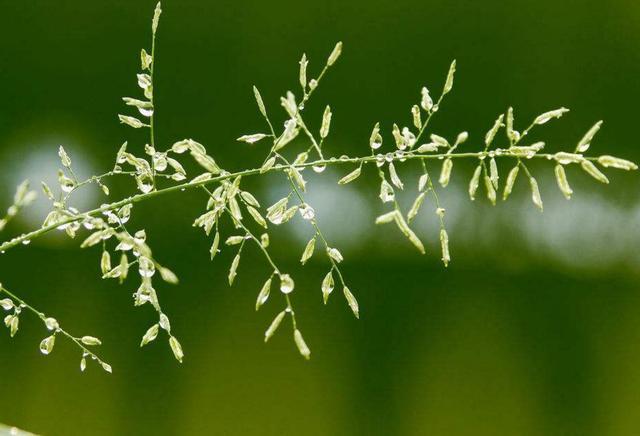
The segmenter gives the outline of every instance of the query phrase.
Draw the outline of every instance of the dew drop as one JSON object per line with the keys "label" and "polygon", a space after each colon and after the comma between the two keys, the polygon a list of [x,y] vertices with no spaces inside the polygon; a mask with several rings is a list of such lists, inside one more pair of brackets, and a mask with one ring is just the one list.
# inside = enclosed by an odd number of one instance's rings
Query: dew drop
{"label": "dew drop", "polygon": [[320,165],[315,165],[312,167],[313,171],[317,173],[321,173],[325,171],[326,167],[326,164],[322,164]]}

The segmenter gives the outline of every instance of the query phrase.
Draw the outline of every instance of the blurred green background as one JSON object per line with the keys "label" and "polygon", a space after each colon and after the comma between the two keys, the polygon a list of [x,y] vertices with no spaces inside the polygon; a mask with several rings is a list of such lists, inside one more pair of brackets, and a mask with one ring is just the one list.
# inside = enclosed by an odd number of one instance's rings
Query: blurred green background
{"label": "blurred green background", "polygon": [[[269,271],[256,251],[246,250],[234,288],[226,286],[226,273],[233,254],[228,250],[213,263],[208,261],[209,241],[190,224],[205,204],[199,192],[178,194],[135,207],[131,228],[146,227],[155,256],[183,279],[178,287],[158,286],[161,299],[187,355],[183,365],[176,364],[164,340],[139,351],[139,339],[155,317],[149,308],[133,309],[131,297],[136,282],[122,286],[99,280],[99,250],[79,251],[77,242],[54,234],[0,256],[0,281],[32,304],[57,317],[70,331],[102,337],[101,354],[115,367],[111,377],[91,365],[86,375],[79,372],[77,350],[60,339],[52,356],[43,357],[36,346],[45,334],[39,321],[25,313],[18,336],[0,335],[0,421],[47,435],[101,434],[534,435],[631,435],[640,432],[640,254],[640,212],[638,175],[616,172],[606,188],[576,170],[568,172],[576,197],[567,203],[556,189],[550,164],[531,165],[540,182],[546,209],[542,216],[530,203],[528,188],[520,179],[512,202],[491,208],[484,200],[469,202],[464,191],[473,167],[455,164],[452,185],[443,193],[454,261],[446,271],[438,261],[437,230],[431,204],[424,207],[417,226],[430,251],[422,258],[395,230],[374,227],[373,218],[384,210],[377,199],[376,177],[364,177],[352,186],[338,188],[335,183],[347,168],[311,176],[309,198],[329,239],[345,253],[344,272],[361,305],[361,320],[354,320],[341,297],[321,304],[320,283],[328,264],[319,257],[302,270],[297,260],[311,231],[303,222],[273,231],[273,254],[297,280],[294,298],[303,333],[314,354],[310,363],[299,358],[286,328],[265,346],[262,333],[281,305],[276,297],[256,315],[254,299]],[[330,102],[335,116],[326,151],[332,155],[368,153],[367,140],[374,122],[410,124],[409,109],[425,84],[438,93],[451,59],[459,61],[455,87],[434,122],[432,131],[450,137],[465,129],[472,135],[465,147],[475,148],[497,115],[513,104],[519,128],[543,111],[566,105],[573,112],[539,131],[551,151],[570,148],[597,119],[606,121],[591,150],[638,160],[637,103],[640,99],[640,7],[636,1],[364,1],[164,1],[155,70],[157,139],[163,148],[187,136],[202,142],[227,170],[258,166],[266,151],[264,145],[247,146],[234,142],[239,135],[264,130],[250,88],[257,84],[278,123],[284,120],[276,102],[287,89],[297,90],[297,63],[304,50],[310,59],[310,77],[318,72],[337,39],[345,42],[343,57],[318,90],[307,110],[317,129],[324,105]],[[132,150],[142,150],[144,136],[117,123],[116,114],[125,112],[120,96],[138,96],[139,49],[148,46],[154,1],[1,1],[0,6],[0,198],[6,205],[22,178],[55,180],[57,145],[64,144],[83,177],[107,171],[120,144],[128,139]],[[2,239],[38,226],[47,210],[44,199],[8,227]],[[265,204],[288,189],[280,176],[247,183]],[[105,201],[91,187],[76,205],[86,209]],[[411,182],[402,204],[410,205],[417,169],[410,165],[400,173]]]}

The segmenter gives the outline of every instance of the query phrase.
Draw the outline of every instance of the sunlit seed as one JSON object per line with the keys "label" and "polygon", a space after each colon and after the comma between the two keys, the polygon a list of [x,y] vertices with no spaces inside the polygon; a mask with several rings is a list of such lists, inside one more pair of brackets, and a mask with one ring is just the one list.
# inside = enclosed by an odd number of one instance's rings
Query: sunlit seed
{"label": "sunlit seed", "polygon": [[267,224],[265,220],[259,212],[252,206],[247,206],[247,209],[249,213],[256,222],[257,223],[264,228],[267,228]]}
{"label": "sunlit seed", "polygon": [[517,165],[512,168],[507,177],[507,181],[506,181],[503,193],[503,201],[507,199],[513,190],[514,184],[519,172],[519,166]]}
{"label": "sunlit seed", "polygon": [[80,363],[80,368],[81,372],[84,372],[86,370],[87,362],[85,357],[82,357]]}
{"label": "sunlit seed", "polygon": [[579,142],[576,148],[576,152],[582,153],[586,152],[589,148],[592,141],[594,137],[600,129],[602,125],[603,121],[598,121],[595,125],[590,128],[584,136]]}
{"label": "sunlit seed", "polygon": [[547,112],[544,113],[540,115],[534,120],[534,124],[541,125],[546,123],[550,120],[554,118],[559,118],[564,114],[570,111],[569,110],[569,109],[563,107],[559,109]]}
{"label": "sunlit seed", "polygon": [[469,196],[472,201],[475,200],[475,195],[479,186],[479,183],[482,167],[483,166],[479,165],[476,168],[470,181],[468,190]]}
{"label": "sunlit seed", "polygon": [[401,180],[398,175],[394,165],[392,161],[390,164],[389,162],[389,171],[391,180],[394,186],[398,187],[397,188],[403,190],[404,186]]}
{"label": "sunlit seed", "polygon": [[0,307],[6,311],[10,310],[14,308],[14,304],[12,300],[8,298],[6,298],[1,300],[0,301]]}
{"label": "sunlit seed", "polygon": [[102,361],[101,366],[105,372],[106,371],[108,373],[112,373],[112,369],[111,365],[108,364]]}
{"label": "sunlit seed", "polygon": [[395,210],[384,214],[377,217],[375,221],[376,224],[384,224],[389,223],[395,220],[395,218],[398,212]]}
{"label": "sunlit seed", "polygon": [[166,282],[170,284],[178,284],[179,280],[175,273],[168,268],[164,267],[160,267],[159,270],[162,279]]}
{"label": "sunlit seed", "polygon": [[415,128],[419,130],[422,128],[422,124],[420,108],[418,105],[414,105],[411,110],[413,119],[413,124]]}
{"label": "sunlit seed", "polygon": [[519,140],[519,135],[516,135],[514,129],[514,121],[513,108],[509,107],[507,112],[506,119],[506,132],[507,136],[512,143],[517,142],[518,138]]}
{"label": "sunlit seed", "polygon": [[332,118],[332,114],[331,110],[329,106],[326,106],[323,116],[322,121],[320,132],[320,135],[323,139],[327,137],[329,133]]}
{"label": "sunlit seed", "polygon": [[159,316],[159,324],[161,328],[170,333],[171,331],[171,327],[169,318],[163,313],[162,312]]}
{"label": "sunlit seed", "polygon": [[338,184],[343,185],[351,182],[358,178],[361,174],[361,167],[359,167],[354,170],[342,178],[338,181]]}
{"label": "sunlit seed", "polygon": [[557,182],[560,189],[562,193],[568,201],[573,193],[573,192],[568,182],[564,168],[561,164],[555,165],[555,173]]}
{"label": "sunlit seed", "polygon": [[81,342],[86,345],[91,346],[96,346],[101,345],[101,341],[97,338],[90,336],[84,336],[81,338]]}
{"label": "sunlit seed", "polygon": [[136,129],[144,127],[149,127],[149,126],[138,119],[134,117],[121,115],[118,115],[120,122]]}
{"label": "sunlit seed", "polygon": [[264,284],[261,289],[258,295],[256,302],[256,312],[268,299],[270,294],[271,282],[271,278],[269,278]]}
{"label": "sunlit seed", "polygon": [[259,109],[262,115],[266,118],[267,116],[266,109],[261,95],[257,87],[253,85],[253,90],[255,99]]}
{"label": "sunlit seed", "polygon": [[445,266],[446,267],[447,267],[450,261],[449,242],[448,235],[445,229],[443,227],[440,231],[440,237],[442,256],[442,260]]}
{"label": "sunlit seed", "polygon": [[626,160],[607,155],[603,155],[598,158],[598,163],[604,167],[611,167],[628,171],[633,170],[637,170],[638,166],[633,162]]}
{"label": "sunlit seed", "polygon": [[62,165],[67,168],[71,168],[71,161],[68,155],[62,145],[59,148],[58,154],[61,160]]}
{"label": "sunlit seed", "polygon": [[439,183],[444,187],[446,187],[449,183],[452,170],[453,166],[453,162],[451,158],[446,158],[443,163],[439,180]]}
{"label": "sunlit seed", "polygon": [[532,193],[532,200],[535,206],[542,212],[543,210],[543,204],[540,193],[539,189],[538,184],[535,178],[531,177],[530,176],[529,180]]}
{"label": "sunlit seed", "polygon": [[302,218],[309,221],[309,220],[313,220],[315,217],[315,210],[310,206],[306,204],[305,204],[299,207],[300,216],[301,214]]}
{"label": "sunlit seed", "polygon": [[239,264],[240,258],[240,254],[237,254],[234,258],[231,265],[228,275],[228,281],[230,286],[232,286],[234,281],[237,274],[237,269]]}
{"label": "sunlit seed", "polygon": [[485,143],[486,147],[489,147],[492,143],[496,135],[499,130],[503,125],[503,122],[504,114],[500,114],[494,123],[494,124],[490,130],[486,133],[485,138]]}
{"label": "sunlit seed", "polygon": [[418,190],[422,192],[425,188],[429,180],[429,175],[426,173],[421,175],[418,181]]}
{"label": "sunlit seed", "polygon": [[585,172],[586,172],[599,182],[607,184],[609,183],[609,180],[592,162],[584,159],[581,163],[581,166]]}
{"label": "sunlit seed", "polygon": [[273,335],[274,334],[284,318],[286,314],[286,311],[281,311],[274,319],[271,323],[268,328],[265,332],[265,337],[264,341],[267,342]]}
{"label": "sunlit seed", "polygon": [[453,61],[450,66],[444,87],[443,91],[443,95],[448,93],[452,90],[454,81],[454,77],[456,69],[456,60],[453,60]]}
{"label": "sunlit seed", "polygon": [[323,297],[323,301],[325,305],[326,304],[330,295],[332,292],[334,288],[334,281],[332,271],[331,269],[324,278],[321,285],[321,289]]}
{"label": "sunlit seed", "polygon": [[569,164],[572,163],[579,163],[584,159],[582,155],[578,154],[563,152],[559,152],[554,155],[554,159],[559,163],[563,165]]}
{"label": "sunlit seed", "polygon": [[407,219],[410,223],[413,220],[418,213],[426,195],[426,193],[425,192],[421,192],[416,198],[412,205],[412,206],[407,215]]}
{"label": "sunlit seed", "polygon": [[357,300],[350,290],[347,286],[343,286],[343,293],[351,310],[356,318],[359,318],[359,306]]}
{"label": "sunlit seed", "polygon": [[311,352],[303,338],[301,332],[297,329],[295,329],[294,334],[294,341],[301,355],[306,359],[310,359],[310,356]]}
{"label": "sunlit seed", "polygon": [[141,69],[144,70],[149,70],[153,61],[153,59],[151,55],[149,55],[145,49],[142,49],[140,58],[141,64]]}
{"label": "sunlit seed", "polygon": [[257,133],[257,134],[244,135],[236,139],[238,140],[236,141],[243,142],[250,144],[253,144],[261,140],[269,135],[261,133]]}
{"label": "sunlit seed", "polygon": [[142,347],[153,341],[157,338],[159,331],[159,324],[155,324],[151,327],[150,327],[144,335],[141,341],[140,346]]}
{"label": "sunlit seed", "polygon": [[494,185],[489,176],[485,174],[484,178],[484,182],[486,190],[487,196],[492,205],[496,205],[496,193]]}
{"label": "sunlit seed", "polygon": [[300,84],[304,91],[306,89],[307,81],[307,69],[308,61],[306,55],[307,54],[303,54],[301,59],[299,62],[300,67],[299,72],[299,80]]}
{"label": "sunlit seed", "polygon": [[327,64],[328,66],[332,66],[337,60],[340,56],[342,52],[342,42],[338,42],[334,48],[328,59]]}
{"label": "sunlit seed", "polygon": [[173,336],[172,335],[169,339],[170,348],[171,348],[176,359],[177,360],[181,363],[183,362],[184,355],[183,350],[178,340]]}
{"label": "sunlit seed", "polygon": [[490,178],[496,190],[498,189],[498,182],[499,178],[497,164],[495,158],[492,157],[490,160],[490,165],[489,163],[490,171]]}

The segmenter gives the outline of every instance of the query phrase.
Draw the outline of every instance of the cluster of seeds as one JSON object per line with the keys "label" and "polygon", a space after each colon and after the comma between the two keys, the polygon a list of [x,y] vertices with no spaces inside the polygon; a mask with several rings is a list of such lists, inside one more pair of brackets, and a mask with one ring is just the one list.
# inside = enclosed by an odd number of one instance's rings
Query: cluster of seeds
{"label": "cluster of seeds", "polygon": [[[410,126],[391,125],[391,150],[383,152],[384,139],[381,124],[375,123],[368,142],[369,154],[359,157],[325,158],[323,151],[331,131],[333,112],[328,104],[316,128],[305,118],[305,109],[325,75],[341,56],[343,43],[337,43],[318,75],[309,79],[309,60],[304,53],[299,63],[299,92],[288,91],[279,99],[285,118],[278,130],[257,87],[253,91],[259,112],[265,121],[265,131],[241,136],[237,141],[258,146],[268,142],[267,152],[260,167],[232,171],[223,169],[200,142],[190,139],[179,140],[165,149],[157,145],[154,134],[154,83],[155,45],[161,9],[158,3],[153,17],[151,50],[142,49],[140,57],[141,71],[136,78],[142,93],[141,98],[125,97],[123,103],[139,112],[135,115],[119,115],[120,122],[135,129],[148,129],[148,143],[132,147],[126,142],[119,148],[112,171],[80,180],[73,171],[71,158],[61,145],[58,151],[62,167],[58,173],[59,193],[44,183],[41,188],[53,207],[40,228],[0,244],[0,253],[57,229],[74,239],[79,232],[89,232],[80,247],[101,247],[99,266],[102,278],[126,283],[132,269],[136,269],[140,280],[133,294],[134,306],[151,305],[159,318],[142,336],[141,347],[149,344],[163,332],[176,359],[182,363],[185,352],[172,332],[170,320],[161,307],[153,281],[157,277],[170,284],[178,284],[178,277],[153,256],[145,229],[127,229],[134,204],[171,192],[196,190],[204,194],[203,210],[192,223],[211,238],[210,259],[214,259],[224,247],[235,252],[228,273],[228,284],[233,285],[241,268],[241,257],[246,245],[252,245],[262,254],[270,270],[258,292],[255,306],[257,311],[268,303],[274,286],[283,301],[263,334],[266,342],[272,337],[286,318],[290,320],[293,342],[302,356],[308,359],[312,353],[302,334],[292,303],[292,295],[296,288],[292,274],[281,269],[269,251],[271,226],[281,226],[297,218],[307,223],[314,232],[301,250],[300,262],[303,266],[314,257],[322,256],[328,269],[318,286],[319,296],[326,305],[337,285],[346,304],[356,318],[360,315],[359,305],[340,268],[344,258],[340,250],[329,242],[322,230],[314,207],[305,199],[309,169],[322,174],[328,165],[349,165],[353,168],[336,183],[342,186],[356,181],[368,165],[376,171],[380,181],[379,198],[387,209],[374,220],[377,225],[393,224],[422,255],[427,252],[425,245],[411,226],[428,199],[438,220],[441,258],[446,267],[450,262],[449,235],[445,226],[445,209],[440,202],[436,186],[446,188],[452,179],[455,159],[466,159],[478,162],[469,182],[468,192],[471,200],[475,199],[482,184],[489,203],[495,205],[501,188],[503,200],[507,200],[521,171],[527,179],[534,205],[542,211],[543,203],[538,184],[526,163],[536,158],[553,162],[558,188],[568,200],[573,194],[565,169],[573,164],[601,183],[609,183],[603,168],[637,170],[633,162],[608,155],[593,157],[585,155],[602,124],[598,122],[579,140],[573,152],[544,153],[545,143],[526,141],[531,130],[567,113],[569,109],[561,108],[540,114],[521,132],[515,129],[513,108],[498,116],[485,135],[478,151],[462,151],[458,148],[468,148],[469,134],[462,130],[452,141],[428,130],[431,120],[441,108],[445,97],[453,90],[457,62],[451,64],[439,97],[434,101],[427,87],[421,89],[418,102],[410,108]],[[98,346],[102,341],[92,336],[74,336],[62,329],[56,319],[46,316],[0,285],[0,292],[8,297],[0,301],[0,306],[9,313],[3,319],[12,337],[17,333],[21,312],[26,309],[38,316],[51,333],[39,345],[43,354],[52,353],[57,335],[65,336],[79,347],[82,353],[81,370],[85,370],[88,358],[96,361],[109,373],[112,368],[86,347]],[[135,184],[135,194],[82,213],[69,204],[69,199],[79,188],[96,184],[107,197],[111,193],[105,182],[109,177],[131,177]],[[268,173],[279,173],[286,179],[287,194],[267,208],[241,184],[248,177],[258,177]],[[403,182],[401,170],[415,162],[420,172],[415,199],[405,211],[396,193],[411,188]],[[0,223],[0,230],[23,208],[33,201],[35,193],[24,183],[19,186],[12,205]],[[498,161],[514,163],[501,187]],[[427,161],[441,162],[437,179],[432,178]],[[498,144],[502,128],[505,134],[504,144]],[[194,175],[188,176],[186,168],[196,167]]]}

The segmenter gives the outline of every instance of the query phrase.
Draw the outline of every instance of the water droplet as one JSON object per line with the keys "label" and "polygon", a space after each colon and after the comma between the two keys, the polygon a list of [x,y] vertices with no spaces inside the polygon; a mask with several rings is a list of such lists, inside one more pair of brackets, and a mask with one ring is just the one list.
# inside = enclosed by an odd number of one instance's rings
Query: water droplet
{"label": "water droplet", "polygon": [[314,172],[318,173],[322,173],[326,168],[326,164],[323,164],[319,165],[314,165],[312,168]]}

